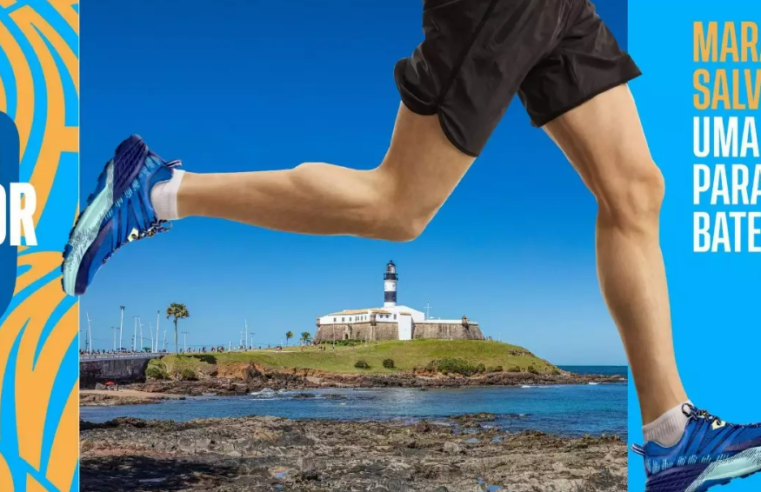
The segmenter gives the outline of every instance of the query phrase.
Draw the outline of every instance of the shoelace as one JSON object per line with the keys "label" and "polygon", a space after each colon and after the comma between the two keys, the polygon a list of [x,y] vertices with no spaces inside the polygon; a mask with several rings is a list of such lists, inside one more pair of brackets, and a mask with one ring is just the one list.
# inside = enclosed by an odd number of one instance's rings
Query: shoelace
{"label": "shoelace", "polygon": [[715,422],[718,424],[723,424],[730,427],[737,427],[756,428],[761,427],[761,423],[751,424],[733,424],[722,420],[706,411],[697,409],[697,408],[687,403],[682,406],[682,410],[685,416],[692,420],[696,421],[702,419],[711,424]]}
{"label": "shoelace", "polygon": [[[131,234],[128,238],[128,242],[139,240],[143,239],[147,237],[152,237],[160,233],[168,231],[172,228],[172,222],[165,220],[156,220],[144,231],[140,232],[137,234]],[[121,247],[125,243],[122,243]]]}
{"label": "shoelace", "polygon": [[726,422],[704,410],[700,410],[688,403],[685,403],[682,407],[683,414],[691,420],[696,421],[701,419],[706,421],[710,424],[716,423],[721,424],[732,427],[737,427],[737,425]]}

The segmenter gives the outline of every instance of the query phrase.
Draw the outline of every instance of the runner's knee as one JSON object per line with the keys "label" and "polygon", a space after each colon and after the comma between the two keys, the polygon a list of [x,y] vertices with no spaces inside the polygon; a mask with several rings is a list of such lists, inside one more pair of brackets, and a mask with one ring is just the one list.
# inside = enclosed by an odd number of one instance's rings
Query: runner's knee
{"label": "runner's knee", "polygon": [[[398,242],[408,242],[413,240],[420,236],[430,221],[431,217],[424,216],[422,214],[418,216],[409,214],[401,215],[386,214],[384,221],[378,223],[379,226],[376,232],[378,238]],[[405,211],[397,210],[398,212],[402,213]]]}
{"label": "runner's knee", "polygon": [[435,213],[421,206],[413,200],[395,200],[386,198],[379,203],[376,212],[375,228],[373,232],[373,237],[398,242],[409,242],[420,236],[425,229]]}
{"label": "runner's knee", "polygon": [[653,225],[658,223],[662,203],[665,191],[665,184],[662,174],[654,162],[648,160],[638,164],[624,166],[627,171],[613,179],[608,180],[603,184],[597,186],[595,192],[599,204],[601,217],[610,224],[618,227],[636,230],[650,229]]}
{"label": "runner's knee", "polygon": [[305,193],[332,193],[334,198],[331,202],[342,204],[344,220],[347,227],[346,233],[378,239],[403,242],[411,241],[420,235],[440,205],[437,199],[425,190],[413,189],[402,174],[396,173],[380,167],[370,171],[359,171],[323,163],[303,163],[292,170],[292,180]]}
{"label": "runner's knee", "polygon": [[404,180],[397,176],[389,176],[385,173],[379,171],[377,175],[376,189],[381,191],[376,196],[377,201],[374,207],[373,220],[374,228],[372,237],[399,242],[409,242],[420,236],[437,211],[441,204],[437,198],[429,194],[423,189],[412,190]]}

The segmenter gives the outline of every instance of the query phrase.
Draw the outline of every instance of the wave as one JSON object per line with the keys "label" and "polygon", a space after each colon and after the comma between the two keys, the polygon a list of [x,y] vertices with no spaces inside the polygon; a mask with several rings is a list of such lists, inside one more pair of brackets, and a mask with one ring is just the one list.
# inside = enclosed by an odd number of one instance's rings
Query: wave
{"label": "wave", "polygon": [[266,388],[257,392],[253,392],[249,395],[258,398],[264,398],[273,399],[277,394],[277,392],[271,389],[267,388]]}

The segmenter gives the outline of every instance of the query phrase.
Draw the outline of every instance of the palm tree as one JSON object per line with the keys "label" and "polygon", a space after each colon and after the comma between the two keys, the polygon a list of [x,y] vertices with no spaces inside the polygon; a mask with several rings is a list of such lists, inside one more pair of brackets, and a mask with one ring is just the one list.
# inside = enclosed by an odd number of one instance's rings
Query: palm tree
{"label": "palm tree", "polygon": [[309,342],[311,339],[311,334],[308,332],[303,332],[301,335],[301,339],[305,344]]}
{"label": "palm tree", "polygon": [[294,335],[292,331],[288,331],[286,334],[286,346],[288,346],[288,340],[290,340]]}
{"label": "palm tree", "polygon": [[171,303],[166,311],[167,319],[173,318],[174,325],[175,345],[175,352],[179,354],[178,347],[178,320],[183,319],[189,317],[189,313],[186,306],[180,303]]}

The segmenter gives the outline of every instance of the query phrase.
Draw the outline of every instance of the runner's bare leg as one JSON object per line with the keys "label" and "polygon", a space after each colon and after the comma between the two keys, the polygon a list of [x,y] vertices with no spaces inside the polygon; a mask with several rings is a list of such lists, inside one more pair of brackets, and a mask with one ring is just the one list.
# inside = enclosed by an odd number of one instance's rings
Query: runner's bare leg
{"label": "runner's bare leg", "polygon": [[[625,85],[605,93],[549,123],[545,128],[563,149],[599,201],[597,244],[599,272],[603,293],[624,340],[641,403],[645,424],[686,400],[674,359],[666,278],[658,240],[658,219],[663,191],[663,180],[649,153],[634,102]],[[222,174],[186,174],[178,198],[180,215],[218,217],[283,231],[327,235],[340,234],[403,241],[416,238],[452,192],[475,159],[460,152],[445,137],[437,117],[416,115],[401,105],[389,151],[381,164],[371,171],[360,171],[322,163],[305,163],[292,170]]]}
{"label": "runner's bare leg", "polygon": [[621,334],[639,397],[644,425],[648,424],[687,399],[677,368],[673,345],[667,280],[659,240],[659,215],[664,192],[663,177],[651,157],[633,98],[627,86],[623,85],[598,96],[546,125],[545,130],[561,148],[597,199],[598,205],[597,230],[597,258],[599,278],[604,297]]}
{"label": "runner's bare leg", "polygon": [[276,230],[321,235],[350,235],[399,241],[411,240],[418,236],[455,188],[474,160],[456,149],[447,139],[436,116],[418,116],[401,104],[389,149],[382,163],[373,170],[361,171],[323,163],[305,163],[291,170],[216,174],[185,174],[178,196],[178,212],[180,216],[202,216],[223,218]]}

